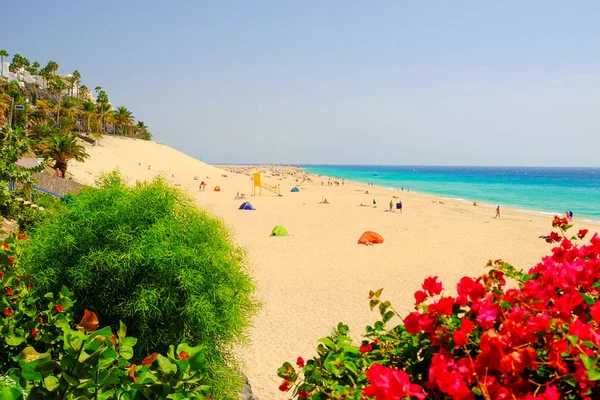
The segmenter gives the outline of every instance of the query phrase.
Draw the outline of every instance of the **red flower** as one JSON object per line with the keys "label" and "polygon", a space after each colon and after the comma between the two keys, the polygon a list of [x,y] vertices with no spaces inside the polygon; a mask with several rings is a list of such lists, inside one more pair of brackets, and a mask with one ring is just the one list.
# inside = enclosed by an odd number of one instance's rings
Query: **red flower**
{"label": "red flower", "polygon": [[367,353],[372,351],[372,344],[370,344],[361,346],[359,347],[361,354]]}
{"label": "red flower", "polygon": [[12,256],[8,256],[10,257],[7,257],[9,261],[14,261],[14,257]]}
{"label": "red flower", "polygon": [[31,335],[33,335],[37,340],[39,332],[37,330],[33,329],[31,329]]}
{"label": "red flower", "polygon": [[7,243],[3,243],[2,245],[5,251],[6,250],[10,247],[9,246]]}
{"label": "red flower", "polygon": [[422,303],[426,300],[428,296],[427,295],[424,291],[418,290],[420,291],[415,292],[414,296],[416,301],[416,303],[417,305]]}
{"label": "red flower", "polygon": [[474,325],[472,321],[467,319],[463,319],[461,328],[458,330],[453,332],[453,338],[457,347],[459,347],[467,344],[468,340],[467,336],[471,333]]}
{"label": "red flower", "polygon": [[22,234],[19,234],[17,237],[18,240],[25,240],[27,238],[26,235]]}
{"label": "red flower", "polygon": [[6,291],[7,295],[12,296],[13,294],[13,290],[11,288],[7,288]]}
{"label": "red flower", "polygon": [[410,383],[408,375],[403,371],[388,368],[377,363],[375,363],[367,370],[366,375],[371,385],[364,388],[362,394],[367,397],[373,397],[377,400],[399,399],[407,397],[414,397],[420,400],[424,399],[426,395],[420,386],[415,384]]}
{"label": "red flower", "polygon": [[290,388],[290,383],[287,381],[286,381],[279,386],[279,390],[283,392],[287,392]]}
{"label": "red flower", "polygon": [[183,359],[187,360],[191,357],[184,351],[182,351],[181,353],[180,351],[178,358],[179,360]]}
{"label": "red flower", "polygon": [[450,297],[444,297],[435,303],[429,306],[429,311],[440,315],[444,315],[448,316],[452,315],[452,311],[454,303],[454,299]]}
{"label": "red flower", "polygon": [[596,323],[600,324],[600,301],[599,301],[594,304],[594,305],[590,307],[590,312],[593,319]]}
{"label": "red flower", "polygon": [[3,314],[7,317],[9,317],[13,315],[13,311],[12,309],[7,307],[7,308],[4,309]]}
{"label": "red flower", "polygon": [[303,358],[302,357],[298,357],[296,363],[299,367],[303,368],[305,366],[305,362]]}
{"label": "red flower", "polygon": [[580,229],[577,235],[577,236],[579,239],[583,239],[586,235],[588,233],[588,229],[582,229],[581,231]]}
{"label": "red flower", "polygon": [[549,233],[551,234],[544,240],[548,243],[551,243],[560,242],[562,238],[561,237],[558,233],[554,232]]}
{"label": "red flower", "polygon": [[309,397],[307,396],[309,395],[307,391],[305,390],[300,390],[298,394],[298,398],[304,399]]}
{"label": "red flower", "polygon": [[59,304],[58,304],[55,306],[55,310],[61,313],[63,312],[63,307]]}
{"label": "red flower", "polygon": [[441,282],[437,282],[438,277],[436,276],[434,277],[430,277],[426,278],[422,286],[423,290],[425,291],[431,296],[439,294],[443,290]]}

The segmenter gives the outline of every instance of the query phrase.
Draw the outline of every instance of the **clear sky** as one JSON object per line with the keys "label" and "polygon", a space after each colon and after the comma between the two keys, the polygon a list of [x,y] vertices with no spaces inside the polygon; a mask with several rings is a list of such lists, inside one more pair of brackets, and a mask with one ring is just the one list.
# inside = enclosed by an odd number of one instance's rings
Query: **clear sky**
{"label": "clear sky", "polygon": [[206,162],[371,164],[600,166],[600,1],[399,1],[203,1],[199,0],[67,1],[2,2],[0,30],[0,47],[44,64],[50,59],[58,62],[64,74],[78,68],[87,87],[103,86],[114,106],[125,105],[149,126],[156,139]]}

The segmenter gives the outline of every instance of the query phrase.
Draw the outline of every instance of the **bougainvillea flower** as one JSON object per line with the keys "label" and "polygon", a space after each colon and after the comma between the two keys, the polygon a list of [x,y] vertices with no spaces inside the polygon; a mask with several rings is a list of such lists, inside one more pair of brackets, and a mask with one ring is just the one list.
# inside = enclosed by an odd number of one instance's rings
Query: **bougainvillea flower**
{"label": "bougainvillea flower", "polygon": [[374,362],[366,372],[366,376],[369,381],[370,385],[364,388],[362,394],[368,397],[373,397],[377,400],[381,400],[402,399],[406,397],[414,397],[421,400],[425,399],[426,395],[422,390],[421,386],[410,383],[408,374],[397,369],[391,369]]}

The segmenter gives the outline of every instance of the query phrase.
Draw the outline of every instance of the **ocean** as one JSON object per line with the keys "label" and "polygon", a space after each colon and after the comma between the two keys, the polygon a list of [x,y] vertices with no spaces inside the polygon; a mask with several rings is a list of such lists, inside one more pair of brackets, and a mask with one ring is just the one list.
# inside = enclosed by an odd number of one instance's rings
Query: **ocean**
{"label": "ocean", "polygon": [[327,165],[306,165],[301,167],[308,172],[321,175],[341,178],[363,183],[371,182],[375,185],[395,189],[403,188],[411,191],[471,202],[475,201],[484,204],[507,206],[516,209],[555,215],[563,215],[567,210],[571,210],[576,218],[582,218],[600,222],[600,168],[561,168],[539,167],[453,167],[431,166],[371,166]]}

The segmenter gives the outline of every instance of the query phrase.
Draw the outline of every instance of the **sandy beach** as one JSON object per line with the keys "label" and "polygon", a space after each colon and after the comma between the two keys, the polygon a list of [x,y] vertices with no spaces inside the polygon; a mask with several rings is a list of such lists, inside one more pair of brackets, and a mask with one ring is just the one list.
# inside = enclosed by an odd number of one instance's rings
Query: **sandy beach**
{"label": "sandy beach", "polygon": [[[378,314],[369,310],[367,296],[370,289],[384,288],[383,297],[390,300],[399,312],[408,312],[414,305],[413,294],[427,276],[438,276],[451,294],[459,278],[465,275],[476,276],[482,274],[489,259],[502,258],[519,268],[528,269],[550,252],[551,246],[538,237],[551,231],[551,217],[503,209],[501,218],[494,219],[494,207],[478,206],[421,194],[400,192],[347,182],[343,185],[328,186],[326,178],[312,177],[312,182],[297,182],[293,175],[277,176],[263,173],[263,180],[272,185],[280,185],[282,197],[263,189],[262,196],[252,196],[252,180],[246,173],[254,168],[235,167],[238,173],[208,165],[162,144],[134,139],[104,136],[95,147],[85,143],[90,159],[83,163],[71,163],[69,170],[75,180],[91,185],[100,173],[118,168],[133,184],[161,174],[170,182],[191,194],[199,206],[210,210],[230,226],[238,243],[247,250],[251,273],[257,284],[259,298],[265,303],[249,333],[249,345],[238,350],[255,394],[262,399],[283,399],[288,397],[278,391],[279,380],[275,372],[283,361],[312,356],[319,338],[327,335],[339,321],[349,324],[357,339],[363,333],[365,325],[373,322]],[[378,232],[386,240],[382,245],[368,246],[356,244],[360,235],[367,230]],[[235,199],[237,193],[244,193],[257,210],[243,211],[238,209],[242,201]],[[289,232],[289,237],[269,237],[275,225],[283,225]],[[403,212],[387,212],[390,200],[403,202]],[[598,224],[580,223],[576,219],[574,228],[598,231]],[[208,183],[205,191],[198,190],[201,181]],[[291,193],[293,186],[298,186],[301,192]],[[330,204],[319,204],[325,197]],[[212,191],[217,184],[222,191]],[[375,198],[378,208],[371,206]]]}

